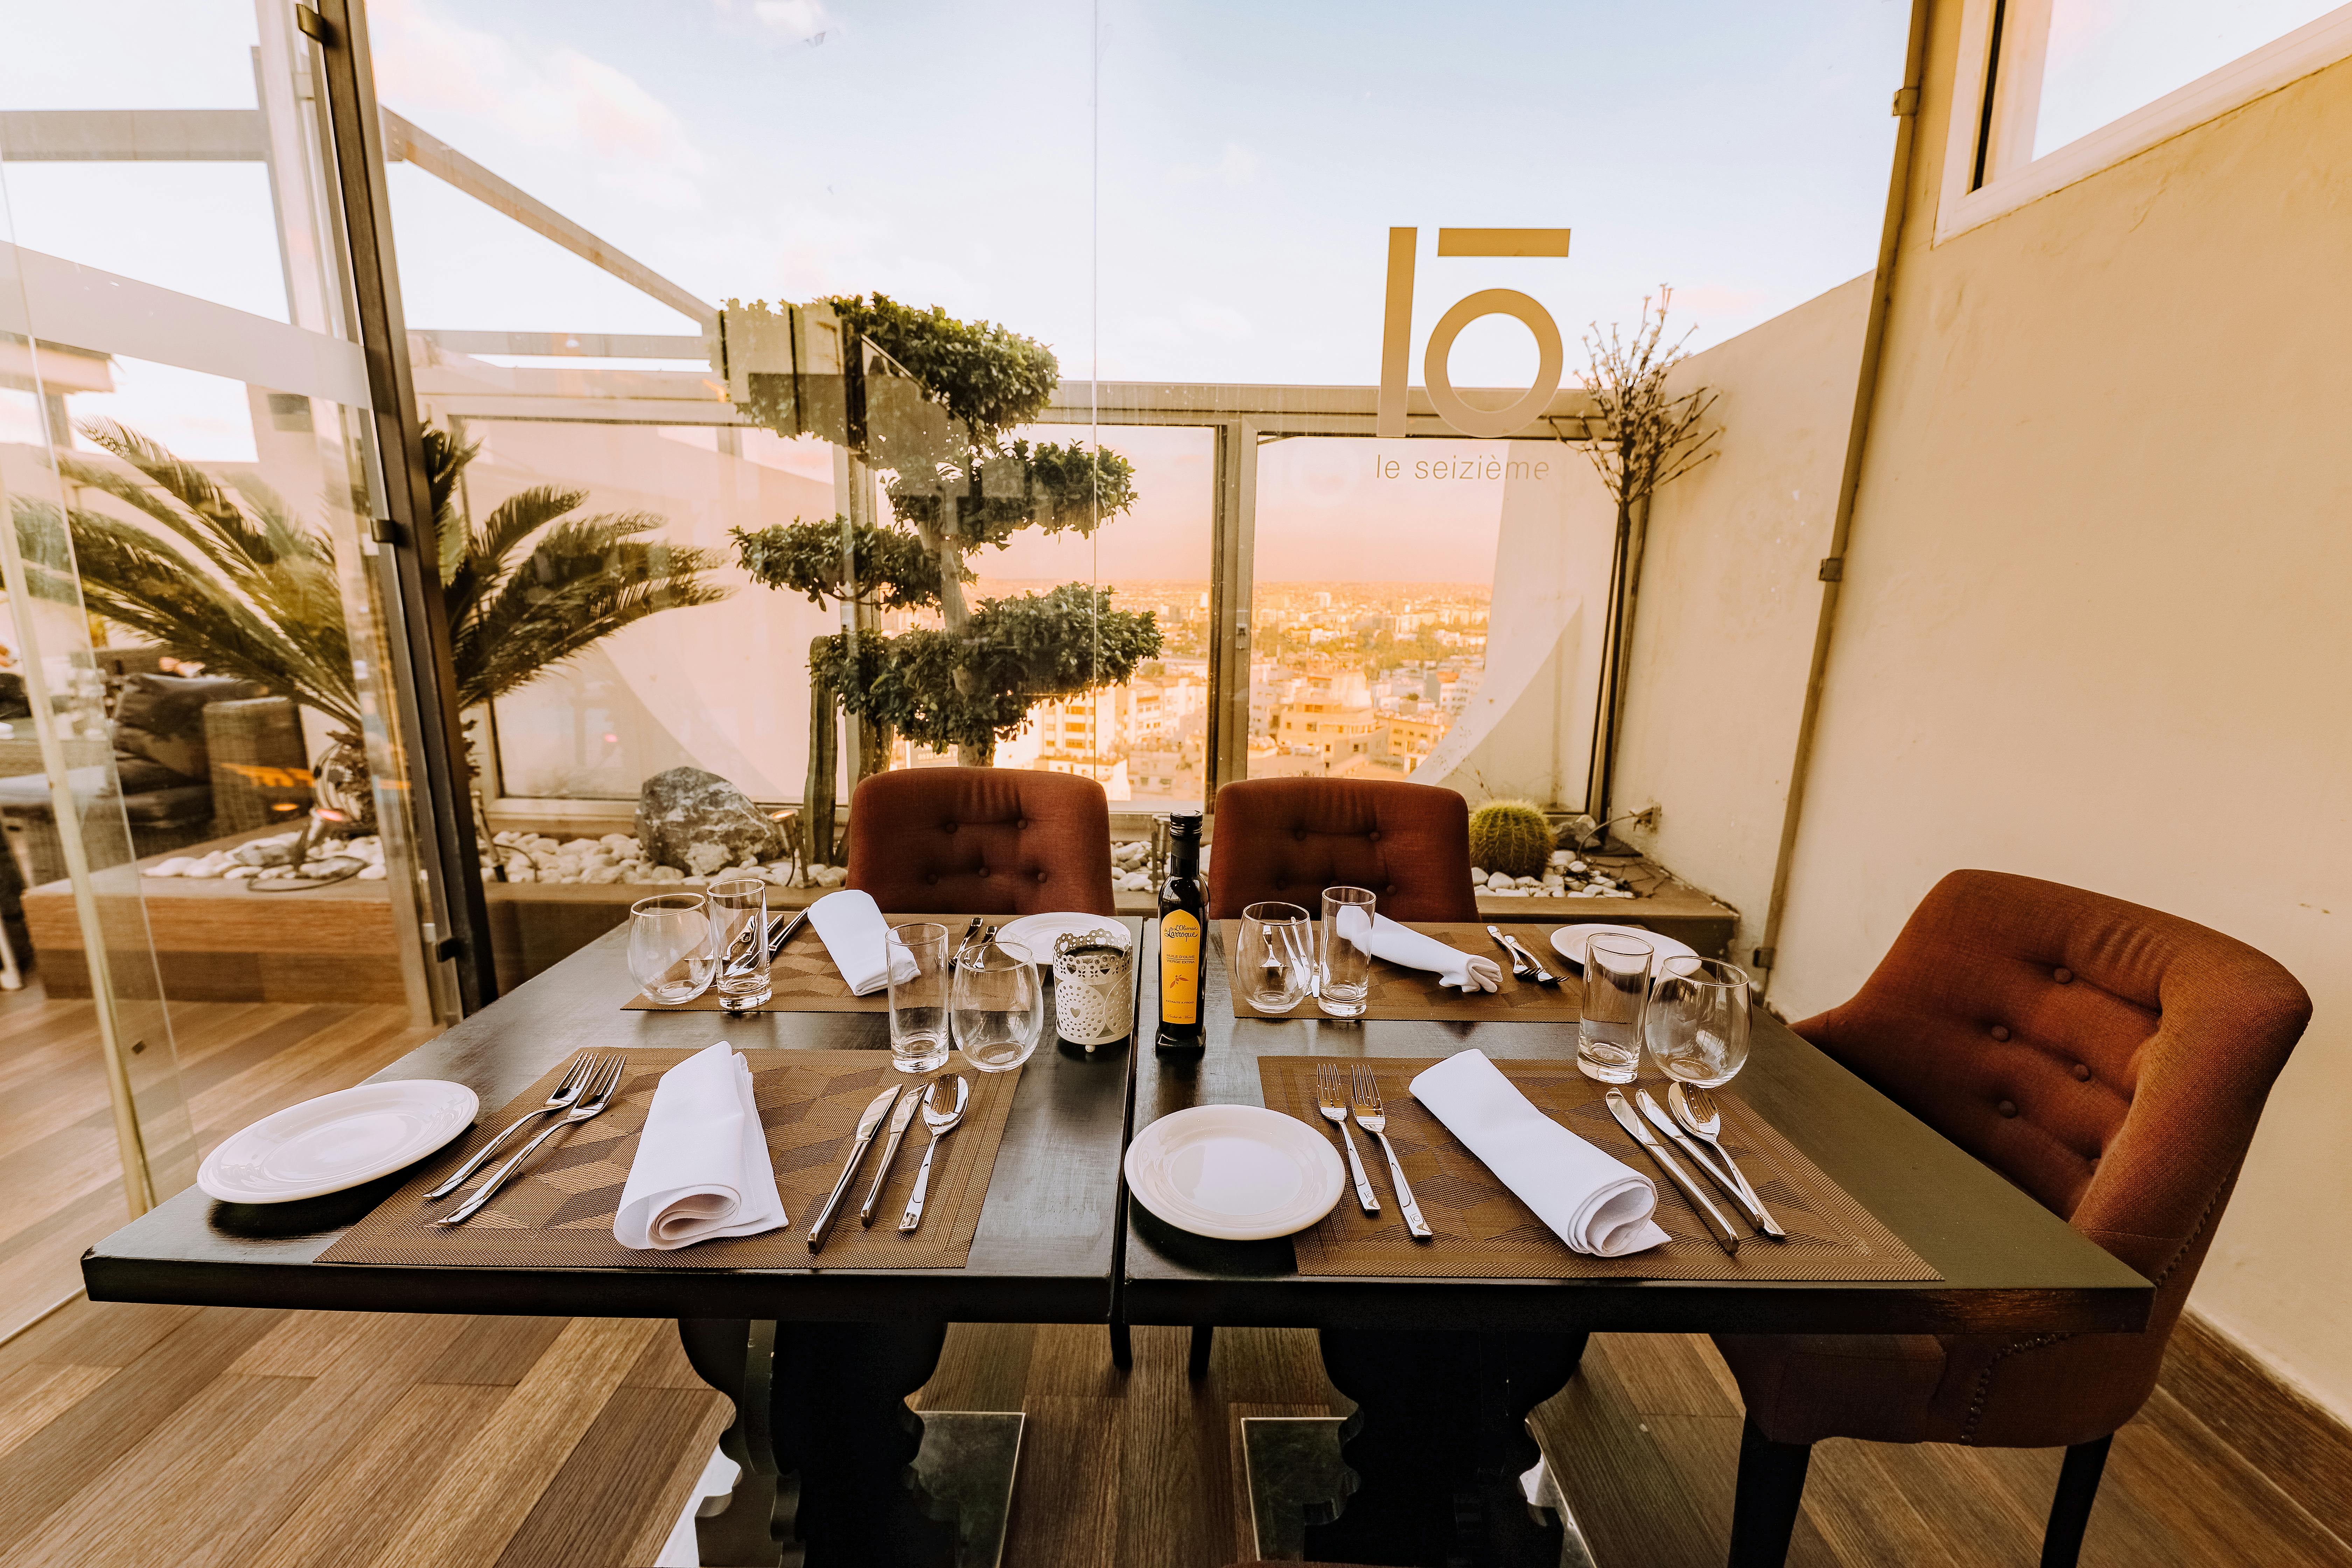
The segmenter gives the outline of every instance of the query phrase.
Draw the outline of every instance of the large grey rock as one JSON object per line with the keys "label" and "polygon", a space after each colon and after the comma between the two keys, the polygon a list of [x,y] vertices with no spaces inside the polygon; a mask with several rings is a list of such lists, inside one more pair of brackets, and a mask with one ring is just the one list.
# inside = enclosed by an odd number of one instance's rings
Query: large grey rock
{"label": "large grey rock", "polygon": [[738,788],[719,775],[690,766],[679,766],[651,776],[643,784],[636,816],[636,837],[654,862],[706,875],[699,866],[738,864],[747,858],[761,862],[777,858],[784,849],[779,826]]}

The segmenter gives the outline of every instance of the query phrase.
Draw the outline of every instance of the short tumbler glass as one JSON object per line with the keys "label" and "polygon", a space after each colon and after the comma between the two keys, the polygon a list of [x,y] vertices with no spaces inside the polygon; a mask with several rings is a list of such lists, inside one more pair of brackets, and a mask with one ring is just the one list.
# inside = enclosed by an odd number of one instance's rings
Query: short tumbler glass
{"label": "short tumbler glass", "polygon": [[711,926],[706,899],[698,893],[672,893],[646,898],[632,904],[628,955],[629,972],[648,999],[674,1005],[693,1000],[710,986],[716,964]]}
{"label": "short tumbler glass", "polygon": [[1585,1076],[1605,1083],[1624,1084],[1636,1080],[1642,1056],[1645,1008],[1649,999],[1654,951],[1649,943],[1627,935],[1606,933],[1589,937],[1584,957],[1577,1057],[1578,1068]]}
{"label": "short tumbler glass", "polygon": [[951,985],[951,1016],[955,1046],[978,1071],[1003,1072],[1020,1067],[1036,1048],[1044,1025],[1044,986],[1036,965],[1015,956],[992,941],[969,951],[956,967]]}
{"label": "short tumbler glass", "polygon": [[[888,989],[890,1045],[894,1068],[907,1073],[929,1073],[944,1064],[952,1047],[948,1018],[950,971],[948,927],[935,923],[908,923],[893,927],[888,937],[892,964]],[[902,952],[911,961],[914,973],[903,980],[898,977],[906,966],[899,956]]]}
{"label": "short tumbler glass", "polygon": [[714,989],[724,1009],[741,1014],[765,1005],[772,995],[766,907],[767,880],[757,877],[733,877],[714,883],[706,890],[718,965]]}
{"label": "short tumbler glass", "polygon": [[1685,955],[1664,959],[1652,985],[1644,1032],[1651,1054],[1664,1075],[1696,1087],[1713,1089],[1728,1081],[1742,1068],[1749,1050],[1751,994],[1749,977],[1744,970],[1724,962]]}
{"label": "short tumbler glass", "polygon": [[1327,889],[1322,897],[1321,943],[1318,979],[1318,1002],[1322,1013],[1334,1017],[1351,1018],[1362,1016],[1367,1009],[1371,958],[1366,950],[1339,934],[1343,911],[1359,911],[1367,930],[1374,913],[1375,894],[1365,889],[1339,886]]}
{"label": "short tumbler glass", "polygon": [[1286,1014],[1312,991],[1315,973],[1313,929],[1308,910],[1287,902],[1269,901],[1251,904],[1243,910],[1237,942],[1237,967],[1244,1002],[1261,1014]]}

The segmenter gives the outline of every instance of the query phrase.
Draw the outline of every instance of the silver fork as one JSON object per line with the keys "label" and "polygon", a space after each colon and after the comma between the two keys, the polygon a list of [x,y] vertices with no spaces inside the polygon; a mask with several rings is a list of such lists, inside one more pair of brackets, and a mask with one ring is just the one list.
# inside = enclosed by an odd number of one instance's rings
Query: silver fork
{"label": "silver fork", "polygon": [[1371,1069],[1360,1066],[1351,1068],[1352,1090],[1356,1124],[1373,1135],[1381,1146],[1402,1211],[1415,1239],[1429,1239],[1433,1234],[1423,1219],[1391,1142],[1384,1135],[1385,1120],[1376,1076]]}
{"label": "silver fork", "polygon": [[604,1111],[621,1081],[626,1064],[625,1057],[612,1058],[609,1068],[602,1070],[567,1114],[535,1136],[473,1194],[458,1209],[435,1222],[440,1226],[453,1226],[464,1223],[478,1212],[513,1173],[545,1142],[563,1129],[589,1121]]}
{"label": "silver fork", "polygon": [[529,1111],[502,1131],[445,1181],[425,1195],[425,1202],[436,1202],[451,1194],[496,1153],[513,1134],[537,1117],[570,1108],[600,1062],[593,1055],[583,1055],[577,1059],[541,1108]]}
{"label": "silver fork", "polygon": [[1346,1090],[1337,1064],[1322,1063],[1317,1067],[1317,1091],[1319,1114],[1339,1126],[1349,1169],[1360,1206],[1366,1214],[1379,1214],[1381,1205],[1363,1166],[1348,1125],[1349,1109]]}

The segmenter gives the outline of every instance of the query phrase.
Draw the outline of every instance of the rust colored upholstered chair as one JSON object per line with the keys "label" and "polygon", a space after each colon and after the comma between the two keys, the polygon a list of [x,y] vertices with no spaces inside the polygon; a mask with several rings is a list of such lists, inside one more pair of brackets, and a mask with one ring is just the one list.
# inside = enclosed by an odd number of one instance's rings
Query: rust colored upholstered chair
{"label": "rust colored upholstered chair", "polygon": [[1402,782],[1280,777],[1227,784],[1217,794],[1208,895],[1211,919],[1236,919],[1250,903],[1276,899],[1299,904],[1319,920],[1321,890],[1332,885],[1359,886],[1376,893],[1379,911],[1399,921],[1465,921],[1479,918],[1469,879],[1466,802],[1454,791]]}
{"label": "rust colored upholstered chair", "polygon": [[1013,916],[1057,910],[1114,915],[1108,802],[1099,784],[1073,775],[1014,769],[942,767],[891,772],[871,776],[857,786],[853,798],[846,886],[869,892],[885,911]]}
{"label": "rust colored upholstered chair", "polygon": [[2044,1568],[2072,1568],[2112,1437],[2153,1391],[2167,1342],[2217,1226],[2269,1090],[2311,1015],[2305,990],[2274,961],[2230,937],[2157,910],[2035,879],[1966,869],[1949,874],[1927,894],[1864,989],[1845,1004],[1795,1026],[1797,1032],[2025,1191],[2158,1286],[2150,1323],[2143,1332],[2000,1336],[1715,1336],[1747,1403],[1730,1555],[1734,1565],[1781,1563],[1799,1507],[1811,1444],[1830,1436],[2010,1447],[2068,1447],[2043,1544]]}

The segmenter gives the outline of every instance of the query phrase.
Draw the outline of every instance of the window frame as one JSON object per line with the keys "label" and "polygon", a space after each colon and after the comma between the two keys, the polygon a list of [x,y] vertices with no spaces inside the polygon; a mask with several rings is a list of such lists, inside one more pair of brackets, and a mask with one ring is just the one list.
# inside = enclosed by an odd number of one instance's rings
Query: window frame
{"label": "window frame", "polygon": [[[2029,154],[2038,106],[2051,0],[1964,0],[1934,244],[1939,245],[2352,57],[2352,3],[2343,5],[2037,159]],[[2030,83],[2031,100],[1995,100],[2000,77]],[[2025,137],[2026,157],[2003,144]],[[2001,59],[1994,60],[1997,33]]]}

